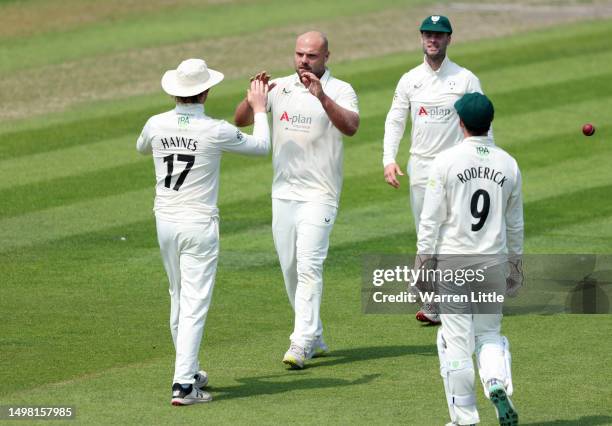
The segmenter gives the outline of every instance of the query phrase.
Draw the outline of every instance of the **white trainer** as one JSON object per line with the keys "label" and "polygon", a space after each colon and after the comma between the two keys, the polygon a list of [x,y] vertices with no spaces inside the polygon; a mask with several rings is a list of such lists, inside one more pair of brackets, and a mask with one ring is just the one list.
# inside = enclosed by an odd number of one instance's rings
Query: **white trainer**
{"label": "white trainer", "polygon": [[290,347],[283,357],[283,363],[289,365],[291,369],[302,369],[304,366],[304,362],[306,358],[306,354],[304,348],[294,343],[291,343]]}
{"label": "white trainer", "polygon": [[172,397],[171,404],[175,406],[182,406],[208,402],[212,401],[212,396],[210,393],[203,391],[195,386],[190,384],[186,390],[179,383],[175,383],[172,388]]}
{"label": "white trainer", "polygon": [[314,342],[308,354],[307,359],[321,357],[323,357],[329,354],[329,348],[320,335]]}
{"label": "white trainer", "polygon": [[195,383],[194,381],[194,386],[195,386],[201,389],[207,386],[208,382],[208,375],[206,371],[202,370],[199,371],[199,372],[194,375]]}

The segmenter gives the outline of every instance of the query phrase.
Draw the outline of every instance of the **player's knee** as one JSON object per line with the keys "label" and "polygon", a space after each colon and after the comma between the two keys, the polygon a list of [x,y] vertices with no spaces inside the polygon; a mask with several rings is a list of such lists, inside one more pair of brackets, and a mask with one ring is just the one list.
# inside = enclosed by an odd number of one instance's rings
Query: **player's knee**
{"label": "player's knee", "polygon": [[320,287],[322,280],[322,271],[323,267],[322,262],[311,262],[299,261],[297,267],[298,284],[306,286],[316,288]]}
{"label": "player's knee", "polygon": [[474,391],[474,386],[475,374],[472,359],[470,358],[464,358],[462,359],[448,359],[446,363],[447,377],[452,404],[456,406],[471,406],[476,403]]}

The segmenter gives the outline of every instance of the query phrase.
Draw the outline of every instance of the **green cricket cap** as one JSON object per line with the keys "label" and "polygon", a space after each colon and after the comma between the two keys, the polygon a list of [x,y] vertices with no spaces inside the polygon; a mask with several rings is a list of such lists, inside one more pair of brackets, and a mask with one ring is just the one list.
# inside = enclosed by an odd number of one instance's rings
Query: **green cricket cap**
{"label": "green cricket cap", "polygon": [[471,129],[480,130],[485,130],[489,128],[494,116],[494,108],[492,103],[487,96],[476,92],[474,93],[470,93],[465,95],[456,102],[454,106],[459,116],[465,125]]}
{"label": "green cricket cap", "polygon": [[451,24],[449,20],[446,16],[437,15],[433,15],[424,19],[420,27],[421,32],[425,31],[438,32],[448,33],[452,33],[452,29]]}

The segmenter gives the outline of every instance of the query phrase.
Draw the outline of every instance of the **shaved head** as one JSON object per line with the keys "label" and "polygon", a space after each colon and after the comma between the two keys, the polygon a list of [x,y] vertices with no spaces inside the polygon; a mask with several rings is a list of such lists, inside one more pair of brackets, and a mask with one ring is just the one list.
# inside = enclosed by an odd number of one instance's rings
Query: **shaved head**
{"label": "shaved head", "polygon": [[296,72],[300,75],[304,72],[311,72],[320,78],[325,72],[325,66],[329,56],[327,36],[323,33],[318,31],[309,31],[298,36],[296,40],[295,57],[294,59]]}
{"label": "shaved head", "polygon": [[324,53],[328,51],[328,41],[327,36],[323,33],[319,31],[309,31],[302,34],[297,37],[296,44],[302,42],[313,45],[314,46],[318,46],[322,48]]}

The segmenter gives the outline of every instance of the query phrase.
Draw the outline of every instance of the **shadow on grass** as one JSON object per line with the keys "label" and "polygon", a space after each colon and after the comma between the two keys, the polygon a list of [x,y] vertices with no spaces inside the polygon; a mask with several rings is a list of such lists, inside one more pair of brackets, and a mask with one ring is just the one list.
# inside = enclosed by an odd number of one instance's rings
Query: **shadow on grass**
{"label": "shadow on grass", "polygon": [[394,346],[379,346],[355,348],[340,350],[332,350],[328,356],[311,360],[306,366],[309,367],[323,367],[376,359],[399,357],[409,355],[437,356],[437,350],[435,345],[401,346],[396,345]]}
{"label": "shadow on grass", "polygon": [[608,425],[612,424],[612,417],[603,415],[594,415],[590,416],[584,416],[578,419],[572,420],[556,420],[543,422],[525,423],[521,423],[522,426],[591,426]]}
{"label": "shadow on grass", "polygon": [[377,378],[382,374],[368,374],[352,380],[330,377],[321,377],[313,378],[307,377],[309,369],[370,360],[415,355],[431,356],[437,354],[435,345],[424,345],[422,346],[385,346],[363,347],[332,351],[328,356],[308,361],[304,370],[300,371],[290,371],[280,374],[241,378],[237,379],[239,385],[224,387],[211,387],[206,389],[213,392],[215,396],[215,401],[228,400],[254,396],[278,394],[297,390],[331,388],[368,384]]}
{"label": "shadow on grass", "polygon": [[240,384],[235,386],[216,388],[218,387],[212,387],[205,389],[214,392],[214,401],[228,400],[255,396],[281,394],[287,392],[299,390],[331,388],[366,384],[371,382],[380,376],[380,374],[371,374],[352,380],[337,378],[310,378],[304,377],[305,372],[287,372],[286,374],[282,374],[252,377],[236,379]]}

